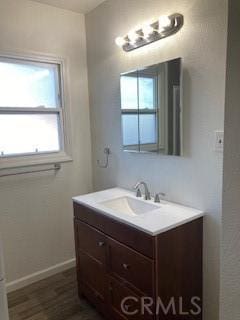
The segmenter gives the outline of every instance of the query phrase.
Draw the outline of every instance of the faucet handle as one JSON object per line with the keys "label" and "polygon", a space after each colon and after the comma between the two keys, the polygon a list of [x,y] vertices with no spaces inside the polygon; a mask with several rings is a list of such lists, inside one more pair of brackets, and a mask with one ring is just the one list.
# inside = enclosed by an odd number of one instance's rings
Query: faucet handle
{"label": "faucet handle", "polygon": [[160,203],[161,201],[161,197],[165,197],[167,195],[164,193],[157,193],[154,198],[154,202],[156,203]]}
{"label": "faucet handle", "polygon": [[140,188],[137,188],[136,195],[136,197],[142,197],[142,194]]}

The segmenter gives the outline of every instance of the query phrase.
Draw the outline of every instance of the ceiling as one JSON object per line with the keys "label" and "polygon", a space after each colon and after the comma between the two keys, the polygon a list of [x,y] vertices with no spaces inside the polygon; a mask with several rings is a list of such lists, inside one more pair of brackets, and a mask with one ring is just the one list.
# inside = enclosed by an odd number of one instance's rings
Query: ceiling
{"label": "ceiling", "polygon": [[37,2],[44,4],[47,4],[52,6],[60,8],[65,9],[84,14],[89,12],[95,8],[100,4],[106,0],[31,0]]}

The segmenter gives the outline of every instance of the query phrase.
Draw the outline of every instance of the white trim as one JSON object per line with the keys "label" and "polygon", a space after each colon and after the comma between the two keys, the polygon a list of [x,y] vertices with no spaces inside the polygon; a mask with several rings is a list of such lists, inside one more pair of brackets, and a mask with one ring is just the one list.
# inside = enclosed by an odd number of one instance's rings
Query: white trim
{"label": "white trim", "polygon": [[[176,131],[177,126],[177,122],[178,120],[181,121],[180,116],[180,102],[179,104],[180,98],[180,86],[178,85],[173,85],[173,154],[176,155],[177,153],[177,139],[176,134],[177,136],[177,129]],[[181,148],[181,133],[179,133],[180,137],[180,150]]]}
{"label": "white trim", "polygon": [[61,163],[70,162],[74,160],[64,152],[55,152],[55,153],[48,154],[50,153],[43,154],[45,153],[28,156],[22,156],[8,157],[4,157],[0,158],[0,170],[4,170],[20,168],[35,166],[46,165],[58,163]]}
{"label": "white trim", "polygon": [[76,258],[69,260],[55,265],[46,269],[39,271],[29,275],[13,281],[6,284],[7,291],[8,293],[22,288],[41,280],[42,280],[51,276],[69,269],[75,266],[76,264]]}
{"label": "white trim", "polygon": [[25,52],[21,51],[15,52],[15,53],[3,50],[1,50],[0,53],[0,58],[9,59],[24,60],[27,64],[28,62],[32,63],[36,62],[40,62],[48,64],[61,64],[64,60],[64,59],[56,55],[52,54],[53,55],[48,55],[44,53],[24,51]]}
{"label": "white trim", "polygon": [[168,124],[167,125],[166,116],[167,112],[166,108],[167,104],[166,105],[167,99],[167,92],[168,90],[166,85],[167,83],[167,65],[168,64],[164,63],[158,66],[158,110],[159,114],[158,119],[159,132],[158,130],[159,135],[158,144],[159,142],[158,151],[159,152],[166,153],[166,148],[167,144],[166,135],[167,133],[166,128]]}
{"label": "white trim", "polygon": [[36,107],[0,107],[0,112],[4,114],[6,113],[7,114],[39,114],[43,113],[48,114],[58,114],[61,112],[62,108],[54,108]]}

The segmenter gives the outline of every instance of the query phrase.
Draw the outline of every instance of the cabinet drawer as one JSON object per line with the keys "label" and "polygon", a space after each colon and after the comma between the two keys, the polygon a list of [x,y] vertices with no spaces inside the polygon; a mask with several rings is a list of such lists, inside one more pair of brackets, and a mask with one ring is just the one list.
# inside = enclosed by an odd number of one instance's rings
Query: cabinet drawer
{"label": "cabinet drawer", "polygon": [[124,319],[139,320],[148,320],[153,319],[153,311],[154,309],[153,304],[149,309],[145,308],[142,308],[142,301],[140,296],[136,295],[133,291],[128,288],[122,283],[111,277],[109,277],[109,301],[112,314],[114,319],[118,319],[120,320]]}
{"label": "cabinet drawer", "polygon": [[74,202],[74,213],[75,219],[80,220],[85,223],[97,229],[105,234],[110,237],[118,241],[148,257],[153,259],[155,253],[154,248],[155,242],[153,237],[135,228],[115,220],[96,211],[78,203]]}
{"label": "cabinet drawer", "polygon": [[105,271],[102,265],[98,262],[90,257],[86,254],[80,251],[78,256],[79,262],[79,281],[84,283],[93,290],[94,290],[101,299],[104,300],[105,295],[106,279],[107,281]]}
{"label": "cabinet drawer", "polygon": [[92,288],[90,287],[86,284],[82,282],[82,284],[80,281],[79,287],[80,285],[80,290],[82,295],[88,299],[88,300],[100,313],[104,315],[106,312],[106,301],[103,300],[101,295],[99,295],[99,293]]}
{"label": "cabinet drawer", "polygon": [[78,249],[86,253],[103,264],[105,264],[106,256],[106,239],[105,235],[93,228],[77,220],[75,220],[75,224],[77,225],[77,233]]}
{"label": "cabinet drawer", "polygon": [[154,275],[154,262],[150,259],[121,244],[109,238],[108,243],[108,271],[116,276],[126,280],[133,285],[142,292],[148,295],[152,296],[154,291],[154,283],[153,279]]}

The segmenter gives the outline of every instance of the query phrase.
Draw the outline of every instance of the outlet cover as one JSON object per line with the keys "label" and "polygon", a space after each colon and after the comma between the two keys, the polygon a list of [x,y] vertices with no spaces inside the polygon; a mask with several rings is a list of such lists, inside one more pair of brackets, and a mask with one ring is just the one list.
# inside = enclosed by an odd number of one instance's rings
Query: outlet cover
{"label": "outlet cover", "polygon": [[223,152],[224,144],[224,132],[222,131],[215,131],[215,151],[218,152]]}

